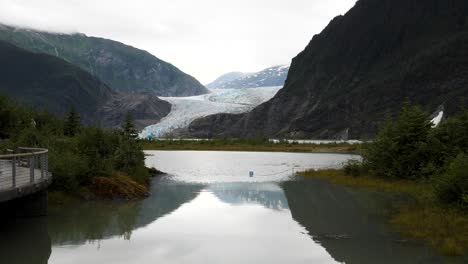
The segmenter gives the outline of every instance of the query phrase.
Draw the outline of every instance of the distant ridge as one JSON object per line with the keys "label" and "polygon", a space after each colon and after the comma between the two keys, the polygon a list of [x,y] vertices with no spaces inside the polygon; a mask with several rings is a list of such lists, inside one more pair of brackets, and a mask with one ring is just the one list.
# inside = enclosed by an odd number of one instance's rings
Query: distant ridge
{"label": "distant ridge", "polygon": [[223,75],[214,81],[214,82],[207,85],[208,88],[229,89],[253,88],[258,87],[283,86],[287,77],[289,69],[289,65],[280,65],[276,66],[270,67],[259,72],[253,73],[246,73],[236,72],[230,73]]}
{"label": "distant ridge", "polygon": [[97,78],[85,71],[59,58],[45,54],[30,52],[0,40],[0,94],[6,95],[21,103],[35,108],[49,111],[62,116],[73,107],[78,111],[84,123],[95,124],[107,127],[119,127],[128,111],[132,113],[139,128],[156,122],[169,113],[171,108],[170,104],[157,98],[154,94],[146,94],[115,92]]}
{"label": "distant ridge", "polygon": [[207,89],[194,78],[184,73],[174,66],[160,59],[145,51],[111,40],[87,36],[81,33],[67,34],[50,33],[28,29],[22,29],[0,24],[0,39],[11,43],[27,50],[59,57],[87,71],[98,78],[116,91],[125,92],[150,92],[160,96],[190,96],[208,93]]}
{"label": "distant ridge", "polygon": [[205,85],[208,88],[213,89],[222,87],[225,84],[240,78],[247,76],[250,73],[238,72],[231,72],[222,75],[219,77],[214,81],[210,83]]}

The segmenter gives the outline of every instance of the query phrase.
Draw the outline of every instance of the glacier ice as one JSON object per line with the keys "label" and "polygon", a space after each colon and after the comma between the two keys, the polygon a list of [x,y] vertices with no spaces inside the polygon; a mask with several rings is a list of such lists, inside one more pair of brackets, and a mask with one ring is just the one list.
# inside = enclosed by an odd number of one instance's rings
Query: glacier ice
{"label": "glacier ice", "polygon": [[158,123],[147,127],[140,133],[139,138],[158,138],[163,137],[174,130],[187,127],[195,119],[219,113],[242,113],[247,112],[262,103],[272,98],[283,86],[276,86],[274,87],[246,88],[242,89],[212,89],[211,93],[203,95],[187,97],[160,97],[160,99],[167,101],[172,104],[171,112]]}

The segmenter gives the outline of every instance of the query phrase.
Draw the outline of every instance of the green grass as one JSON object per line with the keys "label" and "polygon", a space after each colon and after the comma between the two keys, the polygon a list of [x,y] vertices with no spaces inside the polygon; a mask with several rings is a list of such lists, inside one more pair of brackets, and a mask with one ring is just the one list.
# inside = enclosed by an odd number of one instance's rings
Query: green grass
{"label": "green grass", "polygon": [[326,170],[312,170],[297,173],[307,178],[323,179],[335,184],[364,188],[393,193],[405,193],[411,195],[414,199],[405,203],[394,213],[390,215],[389,222],[392,226],[404,235],[413,238],[424,241],[437,249],[443,254],[449,256],[456,256],[463,255],[468,249],[468,213],[457,208],[448,206],[439,203],[435,197],[432,185],[427,182],[418,182],[406,180],[389,180],[368,175],[353,177],[346,175],[343,170],[328,169]]}
{"label": "green grass", "polygon": [[279,143],[273,143],[263,139],[216,139],[212,140],[203,140],[199,141],[193,140],[155,140],[151,141],[147,140],[142,140],[144,150],[182,150],[227,151],[250,151],[273,152],[320,152],[357,153],[360,147],[358,144],[340,143],[318,144],[302,144],[281,142]]}

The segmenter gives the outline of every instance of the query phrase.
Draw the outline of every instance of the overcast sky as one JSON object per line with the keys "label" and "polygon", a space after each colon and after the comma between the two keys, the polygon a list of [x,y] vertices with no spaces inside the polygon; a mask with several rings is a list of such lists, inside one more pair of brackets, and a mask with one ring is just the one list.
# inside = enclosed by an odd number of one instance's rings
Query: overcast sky
{"label": "overcast sky", "polygon": [[304,49],[314,34],[319,33],[333,17],[343,14],[353,6],[356,0],[130,0],[0,0],[0,22],[2,23],[56,32],[81,32],[89,35],[113,39],[148,51],[158,57],[173,64],[182,70],[192,75],[205,84],[224,73],[232,71],[257,71],[267,67],[282,64],[289,64],[292,58]]}

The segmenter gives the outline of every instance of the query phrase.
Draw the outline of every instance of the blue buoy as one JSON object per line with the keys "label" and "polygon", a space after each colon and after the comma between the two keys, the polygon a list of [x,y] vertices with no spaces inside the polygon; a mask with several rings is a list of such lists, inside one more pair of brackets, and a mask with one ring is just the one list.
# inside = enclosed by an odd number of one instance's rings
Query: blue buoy
{"label": "blue buoy", "polygon": [[249,171],[249,176],[252,177],[254,176],[254,171]]}

